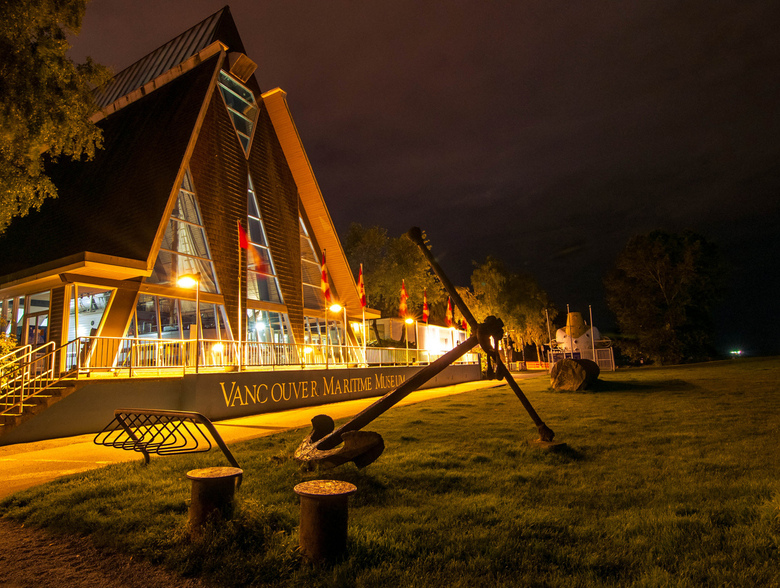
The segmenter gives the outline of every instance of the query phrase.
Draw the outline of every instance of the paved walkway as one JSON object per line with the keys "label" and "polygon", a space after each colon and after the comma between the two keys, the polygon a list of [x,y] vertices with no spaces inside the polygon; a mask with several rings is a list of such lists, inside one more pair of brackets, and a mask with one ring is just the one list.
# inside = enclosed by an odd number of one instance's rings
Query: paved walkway
{"label": "paved walkway", "polygon": [[[94,434],[4,446],[0,446],[0,499],[15,492],[50,481],[58,477],[101,467],[114,463],[143,459],[139,453],[100,446],[93,444]],[[336,420],[356,414],[377,400],[377,398],[363,399],[245,417],[217,422],[215,426],[228,447],[233,443],[276,433],[287,430],[310,426],[311,418],[324,412]],[[468,391],[503,385],[503,381],[479,381],[415,392],[399,402],[399,406],[430,400]],[[538,372],[526,372],[522,374],[514,374],[516,379],[535,376]]]}

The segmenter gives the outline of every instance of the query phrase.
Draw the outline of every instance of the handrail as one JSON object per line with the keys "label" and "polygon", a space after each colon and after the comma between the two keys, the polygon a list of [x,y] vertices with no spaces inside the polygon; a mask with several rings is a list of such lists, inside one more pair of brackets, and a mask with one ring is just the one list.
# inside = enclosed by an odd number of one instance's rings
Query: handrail
{"label": "handrail", "polygon": [[[18,356],[15,360],[4,365],[0,366],[2,385],[2,393],[0,393],[0,401],[2,405],[1,414],[19,414],[23,412],[25,400],[41,392],[50,386],[54,377],[55,357],[58,352],[54,342],[49,342],[33,350],[30,345],[25,346],[26,351]],[[18,413],[13,412],[18,406]]]}
{"label": "handrail", "polygon": [[[126,370],[129,377],[142,373],[149,375],[165,375],[178,370],[182,374],[195,370],[196,364],[201,369],[224,369],[232,367],[240,369],[297,367],[301,369],[351,366],[385,366],[428,365],[445,353],[417,349],[361,347],[342,345],[271,343],[248,341],[240,342],[202,339],[199,346],[195,340],[159,339],[132,337],[80,337],[69,342],[65,348],[66,371],[89,373],[97,370],[110,371],[117,374]],[[476,364],[477,358],[469,356],[463,362]]]}
{"label": "handrail", "polygon": [[0,358],[0,366],[6,363],[10,357],[14,357],[13,361],[17,359],[22,355],[29,353],[32,348],[33,347],[29,344],[22,346],[18,347]]}

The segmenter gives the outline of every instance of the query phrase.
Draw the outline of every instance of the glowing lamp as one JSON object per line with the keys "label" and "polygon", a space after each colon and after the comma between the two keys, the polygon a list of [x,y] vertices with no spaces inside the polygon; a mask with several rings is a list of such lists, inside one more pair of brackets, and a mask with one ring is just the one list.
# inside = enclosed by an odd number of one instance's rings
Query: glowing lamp
{"label": "glowing lamp", "polygon": [[189,274],[178,277],[177,284],[180,287],[190,289],[196,288],[200,282],[201,276],[200,274]]}

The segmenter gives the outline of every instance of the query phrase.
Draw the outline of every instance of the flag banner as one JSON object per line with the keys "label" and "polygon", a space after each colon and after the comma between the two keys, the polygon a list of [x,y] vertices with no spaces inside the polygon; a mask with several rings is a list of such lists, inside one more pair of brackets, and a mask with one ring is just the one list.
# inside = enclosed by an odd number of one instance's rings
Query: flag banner
{"label": "flag banner", "polygon": [[461,319],[461,326],[464,331],[468,331],[468,324],[464,316]]}
{"label": "flag banner", "polygon": [[449,328],[453,326],[453,309],[451,299],[449,296],[448,298],[446,316],[445,315],[446,324]]}
{"label": "flag banner", "polygon": [[367,304],[367,300],[366,298],[364,282],[362,264],[360,264],[359,276],[358,287],[358,291],[362,308],[366,308]]}
{"label": "flag banner", "polygon": [[405,317],[407,314],[407,301],[409,297],[406,290],[405,286],[405,282],[406,281],[402,280],[402,284],[400,296],[400,300],[399,313],[401,317]]}
{"label": "flag banner", "polygon": [[427,289],[424,289],[423,306],[423,310],[422,319],[427,325],[429,318],[429,307],[427,301]]}
{"label": "flag banner", "polygon": [[326,267],[325,251],[322,252],[321,275],[321,290],[326,302],[326,304],[329,308],[332,302],[330,287],[329,285]]}
{"label": "flag banner", "polygon": [[239,220],[238,223],[239,244],[240,248],[247,250],[247,268],[262,274],[271,275],[270,265],[263,256],[259,253],[254,245],[250,242],[247,234],[243,228]]}

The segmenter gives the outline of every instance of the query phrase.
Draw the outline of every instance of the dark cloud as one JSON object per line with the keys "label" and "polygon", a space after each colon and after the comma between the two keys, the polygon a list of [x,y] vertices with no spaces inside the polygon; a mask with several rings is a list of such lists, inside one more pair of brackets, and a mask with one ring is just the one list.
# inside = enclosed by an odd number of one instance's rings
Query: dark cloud
{"label": "dark cloud", "polygon": [[[608,328],[611,319],[603,303],[602,276],[631,235],[656,228],[697,230],[720,243],[734,266],[734,288],[720,315],[722,345],[739,344],[764,351],[778,351],[777,337],[762,338],[780,328],[773,306],[780,283],[777,275],[780,172],[780,118],[777,114],[780,4],[769,1],[562,2],[543,0],[524,2],[380,2],[287,0],[281,3],[240,0],[230,5],[249,55],[259,63],[257,78],[264,89],[283,87],[334,221],[342,232],[352,221],[387,226],[395,235],[415,224],[425,228],[442,262],[455,279],[465,284],[473,260],[496,254],[518,270],[533,271],[561,308],[567,303],[584,312],[593,303],[597,323]],[[119,70],[223,6],[206,0],[93,0],[73,53],[77,60],[88,54]]]}

